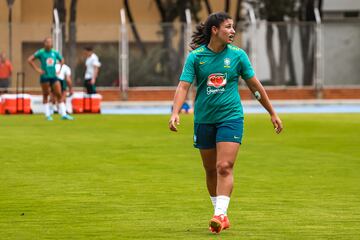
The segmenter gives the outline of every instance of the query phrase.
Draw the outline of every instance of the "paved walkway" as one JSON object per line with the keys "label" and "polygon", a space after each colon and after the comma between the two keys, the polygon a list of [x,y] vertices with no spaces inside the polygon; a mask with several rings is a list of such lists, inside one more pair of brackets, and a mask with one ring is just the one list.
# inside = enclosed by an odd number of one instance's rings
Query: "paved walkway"
{"label": "paved walkway", "polygon": [[[360,100],[273,100],[272,103],[279,114],[280,113],[360,113]],[[102,114],[170,114],[172,101],[148,101],[144,102],[132,101],[128,102],[121,101],[117,102],[102,102],[101,107]],[[264,113],[266,112],[262,106],[255,100],[248,101],[243,101],[244,113]],[[35,113],[40,113],[44,110],[41,101],[41,96],[32,96],[32,108]],[[70,109],[70,99],[68,99],[68,106]]]}

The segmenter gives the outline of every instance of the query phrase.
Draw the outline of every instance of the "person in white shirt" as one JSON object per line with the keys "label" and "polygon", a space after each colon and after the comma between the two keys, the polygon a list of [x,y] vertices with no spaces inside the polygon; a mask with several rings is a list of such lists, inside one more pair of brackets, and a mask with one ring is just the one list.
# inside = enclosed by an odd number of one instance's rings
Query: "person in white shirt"
{"label": "person in white shirt", "polygon": [[56,71],[58,79],[60,80],[62,93],[62,102],[65,102],[66,98],[66,92],[68,87],[69,89],[69,95],[70,97],[73,93],[72,83],[71,74],[71,70],[69,66],[65,64],[63,64],[61,68],[60,64],[56,64]]}
{"label": "person in white shirt", "polygon": [[101,64],[97,55],[93,52],[93,48],[91,47],[85,47],[84,49],[84,53],[86,58],[85,65],[86,65],[86,69],[84,79],[84,87],[85,87],[88,94],[95,94],[96,92],[96,82]]}
{"label": "person in white shirt", "polygon": [[[66,91],[69,86],[69,95],[70,97],[73,93],[71,75],[71,70],[69,66],[65,64],[62,64],[62,65],[58,62],[55,64],[56,76],[60,83],[61,89],[61,99],[60,103],[62,104],[63,103],[65,107],[65,111],[68,112],[66,109]],[[58,112],[59,108],[59,107],[56,103],[55,98],[52,92],[51,92],[50,96],[52,105],[51,106],[51,110],[52,114]],[[71,120],[75,119],[69,115],[68,115],[71,119]]]}

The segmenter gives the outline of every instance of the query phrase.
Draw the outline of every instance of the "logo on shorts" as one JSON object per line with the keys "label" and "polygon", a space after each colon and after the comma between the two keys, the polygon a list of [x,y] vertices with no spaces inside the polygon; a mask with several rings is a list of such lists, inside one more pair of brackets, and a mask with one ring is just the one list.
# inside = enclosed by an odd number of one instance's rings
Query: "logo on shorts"
{"label": "logo on shorts", "polygon": [[49,66],[53,66],[54,64],[54,59],[52,58],[47,58],[46,61],[46,65]]}

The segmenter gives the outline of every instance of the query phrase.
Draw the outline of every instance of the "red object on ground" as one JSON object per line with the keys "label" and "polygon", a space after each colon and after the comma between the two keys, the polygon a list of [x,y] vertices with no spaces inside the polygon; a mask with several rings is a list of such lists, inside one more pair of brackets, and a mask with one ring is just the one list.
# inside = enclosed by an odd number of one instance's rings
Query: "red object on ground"
{"label": "red object on ground", "polygon": [[72,97],[72,102],[71,100],[72,105],[73,113],[100,113],[101,111],[101,106],[100,108],[102,96],[99,94],[89,94],[79,93],[75,93]]}
{"label": "red object on ground", "polygon": [[0,112],[6,114],[20,114],[18,113],[30,114],[32,113],[31,106],[31,98],[29,94],[17,94],[19,95],[13,94],[3,94],[1,98],[1,110]]}
{"label": "red object on ground", "polygon": [[2,102],[1,95],[0,98],[0,114],[3,114]]}

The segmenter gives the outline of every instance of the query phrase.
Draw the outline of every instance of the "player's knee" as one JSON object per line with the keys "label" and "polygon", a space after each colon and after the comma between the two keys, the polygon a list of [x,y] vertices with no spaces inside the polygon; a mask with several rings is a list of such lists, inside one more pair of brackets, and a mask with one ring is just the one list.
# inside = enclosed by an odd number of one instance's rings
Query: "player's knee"
{"label": "player's knee", "polygon": [[232,163],[227,161],[222,161],[224,162],[218,162],[216,166],[217,174],[218,174],[222,176],[227,176],[232,173],[233,164]]}
{"label": "player's knee", "polygon": [[60,93],[56,91],[55,93],[54,91],[54,97],[55,97],[57,101],[59,101],[63,98],[62,97],[61,93]]}

